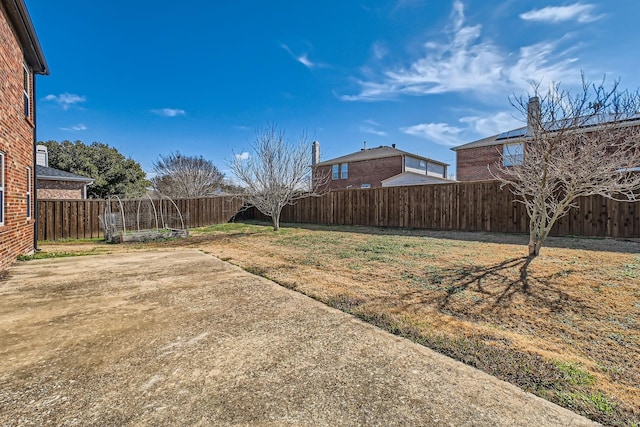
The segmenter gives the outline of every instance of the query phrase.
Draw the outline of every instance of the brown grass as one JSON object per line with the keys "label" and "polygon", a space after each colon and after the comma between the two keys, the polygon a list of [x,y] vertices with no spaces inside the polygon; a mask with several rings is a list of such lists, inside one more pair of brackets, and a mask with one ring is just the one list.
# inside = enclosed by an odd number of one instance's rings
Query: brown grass
{"label": "brown grass", "polygon": [[[409,338],[519,386],[529,391],[607,425],[638,425],[640,421],[640,281],[640,243],[611,240],[552,238],[539,257],[528,263],[524,236],[349,227],[286,227],[275,233],[263,225],[225,224],[192,231],[190,239],[144,245],[111,247],[107,250],[130,250],[152,246],[181,245],[193,246],[366,320],[392,332]],[[47,251],[67,252],[71,245],[42,245]]]}

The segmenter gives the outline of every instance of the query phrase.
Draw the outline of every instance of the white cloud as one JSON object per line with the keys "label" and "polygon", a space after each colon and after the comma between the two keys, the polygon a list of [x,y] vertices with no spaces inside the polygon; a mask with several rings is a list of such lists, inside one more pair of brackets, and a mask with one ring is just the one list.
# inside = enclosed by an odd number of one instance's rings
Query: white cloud
{"label": "white cloud", "polygon": [[368,119],[364,121],[364,124],[359,127],[359,132],[366,133],[384,137],[388,135],[388,133],[378,128],[382,125],[374,120]]}
{"label": "white cloud", "polygon": [[529,21],[535,21],[551,23],[556,23],[573,20],[582,23],[586,23],[593,22],[602,18],[603,15],[594,16],[592,12],[596,6],[592,4],[575,3],[567,6],[552,6],[539,9],[535,9],[520,15],[521,19]]}
{"label": "white cloud", "polygon": [[531,81],[545,80],[564,81],[572,81],[578,78],[572,66],[576,59],[568,56],[568,51],[559,51],[560,44],[563,40],[541,42],[534,45],[522,47],[518,52],[507,52],[495,43],[482,37],[482,25],[466,25],[463,2],[456,0],[454,6],[448,29],[443,30],[448,40],[444,42],[431,40],[424,44],[425,55],[412,61],[410,66],[397,69],[383,70],[377,79],[359,80],[360,90],[359,94],[340,96],[343,101],[373,101],[396,98],[401,95],[411,95],[418,96],[443,93],[472,91],[484,95],[531,89]]}
{"label": "white cloud", "polygon": [[388,136],[387,132],[373,128],[373,127],[364,126],[360,126],[359,130],[363,133],[366,133],[384,137]]}
{"label": "white cloud", "polygon": [[63,110],[67,110],[70,107],[75,104],[81,103],[86,101],[86,97],[81,95],[66,93],[66,92],[61,94],[56,96],[57,95],[50,94],[44,97],[45,100],[55,102],[62,107]]}
{"label": "white cloud", "polygon": [[302,53],[304,54],[298,55],[294,54],[290,48],[285,44],[281,44],[280,47],[287,51],[290,55],[294,59],[302,64],[306,67],[310,69],[321,66],[323,65],[321,64],[310,61],[307,53]]}
{"label": "white cloud", "polygon": [[489,116],[467,116],[460,119],[460,122],[466,124],[476,133],[483,136],[488,136],[498,134],[509,130],[516,129],[525,125],[523,121],[516,118],[510,113],[504,112],[499,112]]}
{"label": "white cloud", "polygon": [[459,120],[460,126],[452,125],[445,123],[424,123],[406,127],[400,128],[401,131],[407,134],[418,137],[423,138],[438,144],[451,147],[467,143],[476,139],[482,138],[497,134],[524,126],[523,121],[516,118],[510,113],[506,112],[498,112],[485,115],[481,114],[466,116]]}
{"label": "white cloud", "polygon": [[184,116],[186,115],[186,111],[181,109],[163,108],[161,109],[155,109],[151,110],[152,113],[160,116],[169,117]]}
{"label": "white cloud", "polygon": [[239,154],[234,155],[236,156],[234,157],[239,160],[245,160],[249,159],[250,156],[248,152],[243,152]]}
{"label": "white cloud", "polygon": [[66,128],[60,128],[61,130],[68,131],[83,131],[89,129],[83,124],[79,124]]}
{"label": "white cloud", "polygon": [[423,138],[434,142],[440,145],[449,146],[449,147],[459,145],[465,142],[460,136],[464,129],[444,123],[425,123],[406,127],[399,129],[403,132],[407,134]]}
{"label": "white cloud", "polygon": [[372,45],[371,50],[374,58],[378,60],[383,59],[389,53],[389,49],[381,42],[376,42]]}

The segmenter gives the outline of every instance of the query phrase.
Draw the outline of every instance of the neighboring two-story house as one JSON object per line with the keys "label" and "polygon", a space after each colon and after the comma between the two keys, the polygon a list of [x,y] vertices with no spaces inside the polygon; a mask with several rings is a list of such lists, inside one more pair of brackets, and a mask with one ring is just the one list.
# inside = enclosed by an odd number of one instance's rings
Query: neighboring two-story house
{"label": "neighboring two-story house", "polygon": [[14,262],[19,255],[33,252],[36,246],[35,227],[35,118],[35,74],[45,75],[49,73],[48,67],[27,10],[23,0],[0,0],[0,270],[4,269]]}
{"label": "neighboring two-story house", "polygon": [[527,134],[527,127],[522,127],[510,131],[495,135],[452,148],[456,153],[456,179],[460,181],[472,181],[491,180],[494,178],[490,171],[495,171],[495,165],[503,162],[505,166],[521,160],[524,152],[524,145]]}
{"label": "neighboring two-story house", "polygon": [[[531,140],[534,117],[540,115],[540,106],[538,97],[533,97],[529,100],[528,109],[527,126],[518,128],[452,148],[456,153],[457,160],[456,177],[459,181],[468,181],[491,180],[495,179],[492,173],[498,173],[495,165],[511,166],[522,162],[526,152],[526,146]],[[578,131],[588,132],[595,127],[609,123],[606,118],[596,116],[586,122]],[[620,121],[616,126],[632,127],[640,126],[640,117],[632,117],[632,118]]]}
{"label": "neighboring two-story house", "polygon": [[357,152],[336,158],[319,162],[319,147],[316,141],[314,145],[312,166],[314,177],[325,177],[328,182],[328,189],[372,188],[394,186],[418,185],[453,182],[447,179],[447,170],[448,164],[397,149],[394,144],[390,146],[381,146],[374,148],[364,148]]}

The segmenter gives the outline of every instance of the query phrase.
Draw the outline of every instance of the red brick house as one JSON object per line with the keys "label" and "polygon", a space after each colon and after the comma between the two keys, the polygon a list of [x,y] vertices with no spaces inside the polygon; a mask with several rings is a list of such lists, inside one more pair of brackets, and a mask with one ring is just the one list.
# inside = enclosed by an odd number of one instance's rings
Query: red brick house
{"label": "red brick house", "polygon": [[[534,115],[540,115],[539,99],[534,97],[529,100],[527,121],[528,125],[452,148],[456,153],[456,179],[462,181],[494,180],[492,172],[496,172],[495,165],[500,164],[507,166],[514,165],[522,162],[525,150],[525,146],[531,137],[531,128]],[[586,132],[593,128],[607,122],[596,116],[582,126],[581,131]],[[620,122],[618,126],[640,126],[640,118],[635,117]]]}
{"label": "red brick house", "polygon": [[48,151],[46,146],[42,145],[36,145],[36,192],[37,199],[87,199],[87,186],[93,183],[94,179],[49,167],[48,160]]}
{"label": "red brick house", "polygon": [[16,260],[17,256],[33,252],[36,246],[35,235],[35,172],[35,74],[45,75],[49,73],[48,67],[27,10],[23,0],[0,0],[0,270],[4,269]]}
{"label": "red brick house", "polygon": [[[494,166],[505,158],[509,161],[513,156],[523,152],[524,137],[528,128],[524,127],[512,131],[492,136],[456,147],[452,148],[456,153],[456,179],[460,181],[471,181],[490,180],[494,179],[489,169],[495,170]],[[507,136],[511,132],[514,136]]]}
{"label": "red brick house", "polygon": [[390,146],[382,146],[368,149],[364,148],[357,152],[325,161],[319,162],[319,146],[314,142],[312,167],[314,177],[328,177],[328,189],[371,188],[404,185],[416,185],[451,182],[446,178],[448,164],[397,149],[394,144]]}

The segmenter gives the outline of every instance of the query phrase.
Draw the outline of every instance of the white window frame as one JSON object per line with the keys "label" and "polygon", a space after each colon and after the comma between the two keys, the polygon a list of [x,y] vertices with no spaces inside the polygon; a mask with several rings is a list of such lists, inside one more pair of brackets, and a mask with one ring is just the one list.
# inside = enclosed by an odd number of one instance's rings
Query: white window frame
{"label": "white window frame", "polygon": [[23,84],[24,106],[24,113],[25,117],[30,118],[32,114],[31,109],[31,96],[32,76],[31,71],[25,63],[23,63],[24,75],[23,74],[24,80]]}
{"label": "white window frame", "polygon": [[514,143],[508,143],[503,145],[503,166],[508,167],[522,165],[524,160],[524,142],[518,142]]}
{"label": "white window frame", "polygon": [[4,225],[5,209],[5,154],[2,152],[0,152],[0,225]]}
{"label": "white window frame", "polygon": [[342,163],[344,164],[340,164],[340,178],[343,179],[348,179],[348,163]]}
{"label": "white window frame", "polygon": [[336,164],[332,165],[332,180],[338,180],[339,178],[340,170],[340,166],[339,164]]}
{"label": "white window frame", "polygon": [[26,194],[27,210],[26,218],[31,220],[32,216],[32,209],[31,205],[32,201],[32,169],[31,167],[27,167],[27,190]]}

